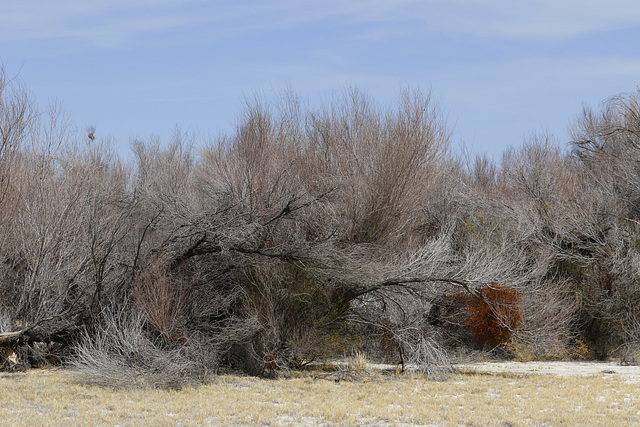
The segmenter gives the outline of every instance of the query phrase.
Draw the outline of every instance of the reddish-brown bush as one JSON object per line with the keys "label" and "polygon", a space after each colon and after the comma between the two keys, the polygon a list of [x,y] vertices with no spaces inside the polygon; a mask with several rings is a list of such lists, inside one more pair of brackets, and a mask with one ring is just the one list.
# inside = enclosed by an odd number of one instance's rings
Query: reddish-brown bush
{"label": "reddish-brown bush", "polygon": [[519,291],[515,289],[493,283],[488,285],[483,285],[478,291],[480,297],[472,299],[468,306],[468,317],[465,322],[479,347],[488,345],[494,347],[509,340],[512,332],[521,322],[522,318],[518,305],[519,301]]}
{"label": "reddish-brown bush", "polygon": [[435,299],[429,314],[429,324],[445,328],[455,341],[476,345],[482,347],[489,346],[494,347],[509,340],[513,330],[522,323],[522,315],[519,308],[520,293],[516,289],[503,286],[493,283],[479,287],[475,295],[459,290],[452,293],[446,293]]}

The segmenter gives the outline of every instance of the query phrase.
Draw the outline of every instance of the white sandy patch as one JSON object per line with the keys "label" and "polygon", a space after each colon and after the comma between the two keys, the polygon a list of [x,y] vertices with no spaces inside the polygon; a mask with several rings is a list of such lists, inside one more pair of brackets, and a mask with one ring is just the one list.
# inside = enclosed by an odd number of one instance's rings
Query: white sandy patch
{"label": "white sandy patch", "polygon": [[582,376],[605,375],[617,375],[622,377],[629,381],[640,382],[640,366],[622,366],[615,362],[575,361],[558,361],[546,362],[535,361],[531,362],[488,362],[455,364],[454,368],[460,371],[469,371],[481,373],[499,373],[520,374],[524,375],[529,374],[547,374],[565,376],[577,375]]}
{"label": "white sandy patch", "polygon": [[[490,374],[499,374],[497,373],[520,375],[528,375],[537,374],[541,375],[578,376],[616,375],[628,382],[640,382],[640,366],[625,366],[613,361],[600,362],[596,361],[536,361],[526,362],[502,361],[496,362],[456,363],[451,366],[458,372],[472,372]],[[373,370],[383,370],[392,371],[399,366],[384,364],[369,364],[368,367]],[[346,363],[335,362],[336,366],[346,365]]]}

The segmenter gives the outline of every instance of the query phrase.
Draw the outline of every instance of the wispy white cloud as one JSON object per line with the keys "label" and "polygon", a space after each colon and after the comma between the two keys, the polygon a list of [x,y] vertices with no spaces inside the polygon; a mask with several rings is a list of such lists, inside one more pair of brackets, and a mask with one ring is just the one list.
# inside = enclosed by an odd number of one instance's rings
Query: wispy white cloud
{"label": "wispy white cloud", "polygon": [[141,34],[184,29],[200,25],[208,25],[207,31],[213,33],[260,31],[266,29],[295,27],[314,22],[333,20],[347,24],[366,23],[379,26],[363,30],[363,37],[392,37],[396,35],[406,36],[408,31],[458,33],[492,37],[547,38],[564,38],[599,31],[640,26],[640,3],[635,0],[452,0],[445,2],[434,0],[309,0],[302,2],[298,0],[209,1],[201,0],[111,0],[107,2],[94,2],[83,0],[8,0],[3,3],[0,19],[0,36],[6,40],[60,39],[100,45],[127,43]]}
{"label": "wispy white cloud", "polygon": [[434,19],[429,21],[439,29],[490,36],[542,39],[567,38],[595,32],[633,27],[640,25],[640,2],[633,0],[538,0],[534,1],[524,0],[455,0],[447,3],[447,8],[439,10],[435,9]]}
{"label": "wispy white cloud", "polygon": [[85,43],[108,44],[122,42],[137,33],[162,31],[189,25],[193,20],[198,19],[197,14],[183,12],[196,1],[160,0],[156,1],[142,0],[112,0],[108,2],[93,2],[77,0],[61,0],[54,2],[38,0],[9,0],[4,6],[0,19],[0,37],[6,40],[20,41],[61,39]]}

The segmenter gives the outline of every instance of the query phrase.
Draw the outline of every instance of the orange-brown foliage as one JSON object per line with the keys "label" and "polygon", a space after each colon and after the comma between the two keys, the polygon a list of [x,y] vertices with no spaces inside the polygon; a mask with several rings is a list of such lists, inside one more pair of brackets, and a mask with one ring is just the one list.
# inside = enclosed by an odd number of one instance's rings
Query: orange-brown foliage
{"label": "orange-brown foliage", "polygon": [[473,299],[468,306],[468,316],[466,324],[479,346],[489,345],[494,347],[509,340],[513,329],[519,325],[522,319],[518,305],[519,301],[519,292],[515,289],[506,287],[492,283],[481,287],[478,291],[481,297]]}

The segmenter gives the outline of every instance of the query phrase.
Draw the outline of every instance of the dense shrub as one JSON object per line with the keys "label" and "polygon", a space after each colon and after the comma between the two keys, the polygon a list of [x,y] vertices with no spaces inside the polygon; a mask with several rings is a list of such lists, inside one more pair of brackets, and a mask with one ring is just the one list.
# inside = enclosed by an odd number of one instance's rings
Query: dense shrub
{"label": "dense shrub", "polygon": [[520,292],[516,289],[492,283],[480,286],[471,293],[459,290],[442,294],[434,300],[428,315],[429,322],[433,325],[445,329],[450,336],[455,339],[452,345],[472,345],[481,348],[492,348],[509,341],[512,335],[523,323],[523,318],[520,307]]}
{"label": "dense shrub", "polygon": [[487,346],[494,347],[509,341],[514,330],[521,324],[522,320],[519,305],[519,292],[515,289],[493,283],[488,285],[483,285],[477,290],[479,297],[471,300],[468,309],[469,314],[466,323],[478,345],[482,347]]}

